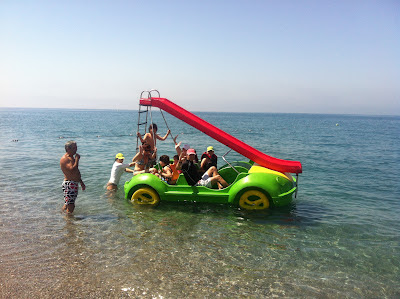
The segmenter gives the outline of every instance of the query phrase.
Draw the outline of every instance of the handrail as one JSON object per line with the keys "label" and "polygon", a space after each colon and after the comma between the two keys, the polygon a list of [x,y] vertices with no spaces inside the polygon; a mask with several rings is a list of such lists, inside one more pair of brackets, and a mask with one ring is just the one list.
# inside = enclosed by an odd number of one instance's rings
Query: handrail
{"label": "handrail", "polygon": [[223,155],[222,158],[233,170],[237,172],[238,175],[240,172],[228,162],[225,158],[226,155],[230,152],[231,152],[232,149],[231,149]]}

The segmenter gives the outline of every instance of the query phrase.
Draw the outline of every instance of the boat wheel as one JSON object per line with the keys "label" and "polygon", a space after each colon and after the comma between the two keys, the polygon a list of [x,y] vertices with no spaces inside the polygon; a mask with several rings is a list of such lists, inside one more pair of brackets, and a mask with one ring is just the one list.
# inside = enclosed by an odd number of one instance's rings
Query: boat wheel
{"label": "boat wheel", "polygon": [[248,190],[242,194],[239,200],[239,206],[244,209],[251,210],[259,210],[268,209],[270,204],[268,197],[262,192],[258,190]]}
{"label": "boat wheel", "polygon": [[159,196],[156,191],[150,188],[146,187],[138,189],[134,192],[131,198],[131,201],[138,204],[143,205],[149,205],[154,206],[158,204],[160,200]]}

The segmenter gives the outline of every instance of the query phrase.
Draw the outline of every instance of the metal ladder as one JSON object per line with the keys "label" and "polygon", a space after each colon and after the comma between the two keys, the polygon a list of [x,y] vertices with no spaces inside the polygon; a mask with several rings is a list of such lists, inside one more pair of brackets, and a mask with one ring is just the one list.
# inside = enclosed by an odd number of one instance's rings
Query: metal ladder
{"label": "metal ladder", "polygon": [[[158,97],[160,97],[160,93],[157,90],[153,89],[149,91],[142,91],[139,101],[138,118],[137,128],[137,132],[141,132],[140,131],[141,126],[145,126],[143,135],[147,133],[148,115],[149,111],[150,113],[150,119],[151,123],[153,123],[152,119],[151,106],[144,106],[140,104],[140,99],[142,99],[142,98],[143,93],[148,93],[147,98],[151,100],[151,94],[152,92],[156,92],[158,93]],[[136,146],[136,153],[138,152],[139,148],[139,138],[137,135]],[[144,112],[145,114],[145,120],[141,122],[141,116]]]}

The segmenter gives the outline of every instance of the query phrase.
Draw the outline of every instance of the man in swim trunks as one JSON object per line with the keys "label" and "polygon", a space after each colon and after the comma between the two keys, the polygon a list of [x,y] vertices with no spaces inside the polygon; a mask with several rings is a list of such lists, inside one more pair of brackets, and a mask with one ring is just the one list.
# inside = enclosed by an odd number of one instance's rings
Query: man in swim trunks
{"label": "man in swim trunks", "polygon": [[84,191],[85,189],[85,185],[82,180],[80,172],[78,167],[79,163],[80,156],[77,152],[77,145],[75,141],[68,141],[65,145],[66,152],[60,160],[60,165],[61,169],[64,174],[64,180],[62,184],[62,188],[64,193],[64,205],[62,210],[66,210],[69,214],[73,212],[75,207],[75,200],[77,199],[79,183]]}

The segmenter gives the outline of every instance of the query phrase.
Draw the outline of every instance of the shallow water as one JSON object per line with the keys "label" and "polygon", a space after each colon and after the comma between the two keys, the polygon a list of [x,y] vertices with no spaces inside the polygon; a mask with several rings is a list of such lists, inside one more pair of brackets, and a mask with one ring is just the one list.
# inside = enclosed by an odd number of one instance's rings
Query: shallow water
{"label": "shallow water", "polygon": [[[400,117],[286,114],[198,113],[203,118],[266,153],[279,158],[301,161],[303,165],[298,196],[290,207],[254,213],[239,210],[234,207],[218,205],[163,203],[155,209],[134,206],[124,198],[122,184],[130,175],[124,174],[119,191],[113,195],[107,194],[105,187],[116,152],[122,152],[127,158],[135,154],[137,111],[125,111],[26,109],[0,109],[0,239],[0,297],[38,298],[63,297],[217,297],[338,297],[399,298],[400,248],[400,226],[398,222],[400,190],[397,180],[400,161]],[[80,167],[87,189],[79,194],[73,216],[67,216],[60,211],[62,204],[60,158],[64,152],[64,143],[70,139],[76,140],[81,158]],[[170,116],[165,115],[174,135],[182,133],[178,139],[193,146],[200,153],[212,144],[220,158],[227,148]],[[159,152],[174,155],[171,140],[158,143]],[[152,114],[161,134],[167,130],[158,111]],[[231,152],[227,157],[229,161],[245,158]]]}

